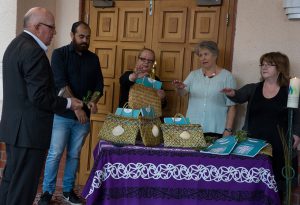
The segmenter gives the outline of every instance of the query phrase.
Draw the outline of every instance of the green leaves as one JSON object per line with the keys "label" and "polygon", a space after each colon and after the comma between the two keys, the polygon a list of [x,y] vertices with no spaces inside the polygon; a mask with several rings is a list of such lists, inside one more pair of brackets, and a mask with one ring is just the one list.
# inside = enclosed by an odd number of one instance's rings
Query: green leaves
{"label": "green leaves", "polygon": [[247,131],[242,130],[238,130],[233,134],[237,137],[236,138],[238,141],[239,142],[245,141],[248,137],[247,135]]}
{"label": "green leaves", "polygon": [[89,90],[87,93],[87,95],[83,97],[83,100],[82,100],[84,104],[88,104],[90,101],[94,101],[97,100],[101,93],[99,91],[95,91],[93,94],[93,92]]}

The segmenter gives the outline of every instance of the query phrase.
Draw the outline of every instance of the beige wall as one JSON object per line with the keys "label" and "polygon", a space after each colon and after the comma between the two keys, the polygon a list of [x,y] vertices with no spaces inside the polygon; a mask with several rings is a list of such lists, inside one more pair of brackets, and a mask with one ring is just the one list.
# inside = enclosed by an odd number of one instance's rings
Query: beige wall
{"label": "beige wall", "polygon": [[56,22],[57,34],[55,37],[54,47],[56,48],[69,43],[71,39],[70,35],[71,27],[74,22],[79,20],[79,8],[80,10],[79,4],[79,0],[58,0],[56,4]]}
{"label": "beige wall", "polygon": [[[259,79],[259,59],[262,54],[272,51],[279,51],[288,55],[291,62],[292,76],[300,77],[300,20],[288,20],[284,10],[282,0],[238,0],[236,26],[236,30],[234,42],[233,63],[233,74],[237,79],[238,87],[251,82],[257,82]],[[243,119],[244,107],[238,110],[240,115],[237,121],[238,128],[242,125]]]}
{"label": "beige wall", "polygon": [[17,33],[20,33],[23,29],[23,19],[22,21],[24,15],[30,8],[38,6],[47,8],[55,15],[56,23],[56,27],[57,33],[53,40],[51,45],[49,47],[48,55],[50,56],[53,49],[69,43],[70,41],[70,30],[72,23],[79,20],[79,0],[22,0],[18,0],[17,25]]}
{"label": "beige wall", "polygon": [[2,60],[3,54],[7,46],[14,37],[16,33],[16,18],[17,2],[16,0],[1,0],[0,3],[0,16],[1,16],[0,37],[1,41],[0,46],[0,63],[2,66]]}
{"label": "beige wall", "polygon": [[0,117],[2,111],[1,111],[3,95],[2,90],[3,90],[2,81],[2,58],[5,50],[9,43],[14,37],[16,33],[16,19],[17,1],[15,0],[1,0],[0,3],[0,16],[3,17],[1,21],[0,32],[0,60]]}

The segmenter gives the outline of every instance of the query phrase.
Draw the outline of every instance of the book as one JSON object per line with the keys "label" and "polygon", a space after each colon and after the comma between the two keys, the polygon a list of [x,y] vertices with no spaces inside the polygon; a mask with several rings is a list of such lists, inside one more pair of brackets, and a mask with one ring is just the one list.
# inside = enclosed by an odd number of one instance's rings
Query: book
{"label": "book", "polygon": [[232,154],[244,156],[251,157],[255,157],[262,149],[268,145],[265,140],[263,140],[252,138],[248,138],[248,139],[237,144],[235,148],[232,152]]}
{"label": "book", "polygon": [[223,137],[217,140],[212,144],[208,147],[202,150],[200,150],[200,152],[205,153],[221,155],[229,155],[232,151],[236,145],[237,144],[237,140],[235,136],[225,136],[227,137]]}

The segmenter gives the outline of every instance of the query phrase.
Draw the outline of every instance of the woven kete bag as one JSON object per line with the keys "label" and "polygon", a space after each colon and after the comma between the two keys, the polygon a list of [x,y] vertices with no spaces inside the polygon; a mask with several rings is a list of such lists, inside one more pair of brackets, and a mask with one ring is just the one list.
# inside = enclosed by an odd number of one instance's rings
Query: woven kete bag
{"label": "woven kete bag", "polygon": [[201,126],[202,125],[194,124],[187,124],[183,125],[173,124],[162,124],[161,127],[163,133],[164,145],[166,147],[186,147],[191,148],[202,147],[206,147],[206,143]]}
{"label": "woven kete bag", "polygon": [[140,117],[139,120],[140,133],[141,135],[142,141],[145,146],[154,146],[158,145],[163,142],[161,127],[160,129],[161,123],[161,122],[159,118],[150,118]]}
{"label": "woven kete bag", "polygon": [[145,86],[140,84],[135,84],[131,86],[129,93],[129,97],[128,104],[131,108],[135,109],[139,109],[143,107],[152,106],[154,109],[156,116],[157,117],[163,116],[162,115],[161,100],[157,94],[157,90]]}
{"label": "woven kete bag", "polygon": [[99,135],[100,139],[101,139],[121,144],[135,144],[136,140],[139,130],[139,120],[135,118],[132,118],[124,117],[112,114],[108,114],[101,129],[100,130]]}

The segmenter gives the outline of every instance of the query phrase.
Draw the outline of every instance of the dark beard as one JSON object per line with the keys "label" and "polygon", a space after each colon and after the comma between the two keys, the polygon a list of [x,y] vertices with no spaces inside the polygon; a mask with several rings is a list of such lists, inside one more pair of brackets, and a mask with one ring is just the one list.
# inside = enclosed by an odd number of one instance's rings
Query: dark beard
{"label": "dark beard", "polygon": [[89,44],[85,43],[77,44],[74,40],[73,43],[74,47],[77,52],[83,52],[88,50],[89,46]]}

